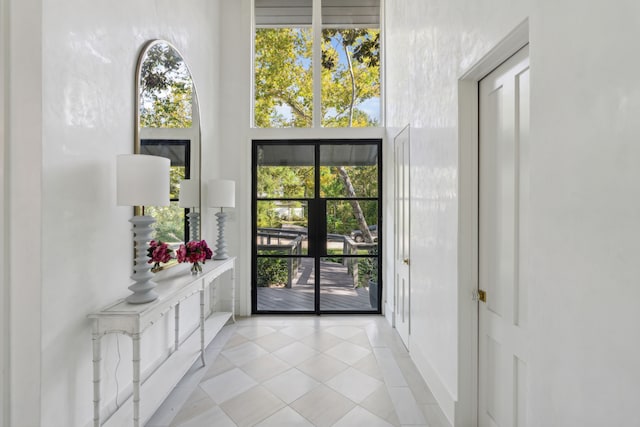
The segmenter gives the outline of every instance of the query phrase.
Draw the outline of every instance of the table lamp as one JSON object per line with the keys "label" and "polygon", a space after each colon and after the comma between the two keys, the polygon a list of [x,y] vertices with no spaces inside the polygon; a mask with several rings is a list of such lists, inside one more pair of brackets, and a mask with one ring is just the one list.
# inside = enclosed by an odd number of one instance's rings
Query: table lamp
{"label": "table lamp", "polygon": [[[170,159],[162,157],[138,154],[117,156],[117,206],[169,206],[169,179]],[[128,287],[133,293],[126,298],[127,302],[136,304],[154,301],[159,296],[155,290],[156,283],[152,281],[154,274],[150,271],[151,266],[148,262],[149,241],[153,230],[151,226],[155,221],[154,217],[143,215],[138,216],[134,215],[129,221],[133,224],[133,234],[135,258],[131,279],[136,282]]]}
{"label": "table lamp", "polygon": [[190,233],[189,241],[199,241],[199,214],[195,209],[200,206],[200,188],[198,180],[182,180],[180,183],[179,202],[179,206],[183,208],[189,208],[190,210],[187,215]]}
{"label": "table lamp", "polygon": [[226,244],[224,236],[224,230],[227,212],[224,212],[224,208],[231,208],[235,207],[235,182],[231,180],[210,180],[208,183],[208,206],[214,208],[220,208],[220,211],[216,213],[217,220],[218,234],[215,251],[214,260],[223,260],[229,258],[226,249]]}

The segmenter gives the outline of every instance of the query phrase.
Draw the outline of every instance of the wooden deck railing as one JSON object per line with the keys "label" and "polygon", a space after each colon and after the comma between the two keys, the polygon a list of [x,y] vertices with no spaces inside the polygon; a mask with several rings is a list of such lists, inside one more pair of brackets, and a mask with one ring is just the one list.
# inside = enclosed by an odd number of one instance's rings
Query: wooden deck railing
{"label": "wooden deck railing", "polygon": [[[293,280],[301,266],[301,259],[303,244],[307,239],[307,231],[303,230],[272,228],[260,228],[257,233],[258,239],[257,249],[259,254],[267,251],[272,255],[287,255],[287,280],[286,287],[291,288]],[[358,255],[358,249],[369,249],[376,244],[360,243],[356,242],[348,236],[337,234],[327,234],[327,241],[342,242],[342,255]],[[359,282],[358,257],[342,257],[342,265],[347,267],[347,272],[352,278],[353,287],[357,287]],[[333,254],[332,257],[339,257],[341,254]],[[298,255],[293,257],[290,255]]]}
{"label": "wooden deck railing", "polygon": [[[302,247],[303,237],[299,235],[292,235],[288,236],[288,242],[283,244],[281,238],[284,238],[284,235],[275,236],[264,233],[259,233],[259,236],[266,237],[267,244],[259,244],[257,248],[259,253],[262,251],[268,251],[273,255],[289,255],[286,257],[287,263],[287,278],[286,287],[291,288],[295,276],[300,268],[301,264]],[[277,244],[272,243],[272,237],[277,238]],[[297,255],[293,257],[290,255]]]}

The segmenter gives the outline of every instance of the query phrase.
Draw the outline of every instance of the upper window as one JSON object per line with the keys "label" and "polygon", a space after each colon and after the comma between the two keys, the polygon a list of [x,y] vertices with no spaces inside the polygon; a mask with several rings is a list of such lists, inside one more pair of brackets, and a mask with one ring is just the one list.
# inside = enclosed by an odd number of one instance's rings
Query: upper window
{"label": "upper window", "polygon": [[[255,73],[254,126],[264,128],[303,127],[356,127],[379,126],[381,113],[380,90],[380,0],[255,0],[255,44],[254,61]],[[312,15],[314,10],[322,11],[316,16]]]}

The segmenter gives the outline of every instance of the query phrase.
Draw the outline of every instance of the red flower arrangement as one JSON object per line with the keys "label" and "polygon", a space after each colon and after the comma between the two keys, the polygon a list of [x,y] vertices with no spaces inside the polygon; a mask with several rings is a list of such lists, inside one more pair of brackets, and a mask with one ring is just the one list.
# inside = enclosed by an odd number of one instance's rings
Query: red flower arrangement
{"label": "red flower arrangement", "polygon": [[201,263],[205,263],[206,259],[211,259],[213,254],[211,250],[204,239],[200,241],[191,241],[181,245],[176,252],[178,263],[188,262],[192,263],[191,272],[195,274],[202,271]]}
{"label": "red flower arrangement", "polygon": [[161,268],[160,263],[165,263],[169,262],[172,258],[173,249],[169,248],[167,243],[160,241],[151,240],[149,243],[149,247],[147,253],[149,259],[148,264],[154,264],[152,268],[152,272],[159,271]]}

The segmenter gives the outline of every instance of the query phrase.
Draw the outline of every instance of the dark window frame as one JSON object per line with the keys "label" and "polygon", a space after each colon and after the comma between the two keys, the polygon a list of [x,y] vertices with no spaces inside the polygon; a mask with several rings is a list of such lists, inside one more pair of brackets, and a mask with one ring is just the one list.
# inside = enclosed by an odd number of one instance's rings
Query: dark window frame
{"label": "dark window frame", "polygon": [[[191,171],[191,139],[173,139],[151,138],[140,139],[140,150],[142,154],[144,146],[158,146],[162,145],[167,146],[184,147],[184,157],[185,175],[184,179],[190,179]],[[187,216],[190,212],[190,208],[184,208],[183,212],[184,228],[184,242],[189,242],[190,232],[189,221],[187,220]],[[174,202],[179,201],[179,198],[174,197],[170,198],[170,202]],[[174,166],[172,163],[170,166]]]}
{"label": "dark window frame", "polygon": [[[383,165],[382,138],[328,139],[252,139],[251,213],[251,314],[309,314],[313,315],[330,314],[367,314],[378,315],[382,314],[382,308],[384,283],[382,275],[382,259],[383,237],[383,210],[382,206],[383,194]],[[317,211],[323,209],[328,201],[368,200],[377,202],[378,234],[377,244],[378,250],[377,254],[369,256],[342,254],[343,258],[377,258],[378,284],[377,294],[378,307],[374,310],[322,310],[320,306],[321,297],[320,280],[320,274],[315,274],[314,310],[303,311],[299,310],[258,310],[257,289],[257,266],[259,258],[295,258],[299,255],[273,254],[258,254],[258,245],[257,208],[258,202],[271,200],[288,201],[300,201],[309,203],[310,211],[315,210],[315,217],[326,217],[326,211],[323,216]],[[320,147],[324,145],[337,145],[341,143],[355,145],[377,145],[378,186],[377,197],[322,197],[320,189]],[[315,171],[314,175],[315,189],[313,198],[290,198],[258,197],[257,193],[258,149],[260,145],[314,145],[315,149],[314,164]],[[319,272],[321,259],[329,256],[322,249],[326,233],[326,221],[319,221],[325,226],[314,230],[310,223],[308,232],[311,241],[312,237],[315,248],[309,247],[309,253],[305,256],[314,258],[314,271]]]}

